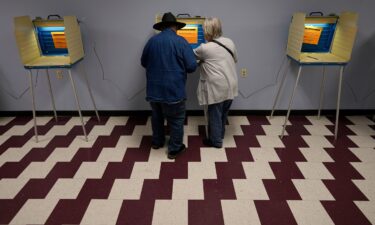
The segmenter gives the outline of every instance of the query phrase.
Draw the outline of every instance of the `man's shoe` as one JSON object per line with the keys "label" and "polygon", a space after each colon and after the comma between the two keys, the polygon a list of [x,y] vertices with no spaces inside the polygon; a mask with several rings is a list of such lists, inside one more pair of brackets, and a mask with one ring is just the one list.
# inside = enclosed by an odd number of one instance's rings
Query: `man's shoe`
{"label": "man's shoe", "polygon": [[202,140],[203,144],[204,145],[208,147],[221,148],[223,147],[221,146],[213,145],[212,141],[209,139],[206,138]]}
{"label": "man's shoe", "polygon": [[185,151],[186,149],[186,147],[183,143],[182,145],[179,150],[179,151],[168,152],[168,158],[171,159],[175,159],[177,156],[178,155]]}

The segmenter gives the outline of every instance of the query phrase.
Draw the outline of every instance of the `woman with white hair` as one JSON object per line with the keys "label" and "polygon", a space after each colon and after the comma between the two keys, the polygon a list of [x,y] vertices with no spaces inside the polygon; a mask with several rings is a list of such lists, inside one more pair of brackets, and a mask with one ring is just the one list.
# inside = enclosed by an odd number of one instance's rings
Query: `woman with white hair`
{"label": "woman with white hair", "polygon": [[212,147],[220,148],[222,147],[225,131],[225,126],[228,113],[234,97],[238,95],[238,82],[236,69],[237,55],[237,50],[232,40],[222,36],[221,21],[217,18],[207,18],[204,23],[203,26],[204,35],[207,43],[202,44],[194,50],[197,59],[200,60],[200,78],[197,91],[198,100],[200,105],[205,105],[207,108],[206,116],[208,117],[208,137],[202,141],[204,145]]}

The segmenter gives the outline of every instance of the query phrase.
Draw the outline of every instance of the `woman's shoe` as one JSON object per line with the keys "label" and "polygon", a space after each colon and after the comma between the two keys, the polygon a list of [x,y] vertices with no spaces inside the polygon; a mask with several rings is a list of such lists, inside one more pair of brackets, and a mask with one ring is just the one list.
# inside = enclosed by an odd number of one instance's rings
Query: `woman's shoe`
{"label": "woman's shoe", "polygon": [[164,144],[159,145],[153,144],[152,144],[151,148],[157,150],[157,149],[165,147],[164,146]]}
{"label": "woman's shoe", "polygon": [[204,140],[202,141],[205,146],[210,147],[218,148],[222,148],[221,144],[220,146],[218,145],[214,145],[210,139],[204,138],[206,139],[202,139]]}
{"label": "woman's shoe", "polygon": [[186,149],[186,147],[183,143],[182,145],[179,150],[180,151],[176,151],[170,152],[168,154],[168,158],[171,159],[175,159],[177,156],[178,155],[185,151]]}

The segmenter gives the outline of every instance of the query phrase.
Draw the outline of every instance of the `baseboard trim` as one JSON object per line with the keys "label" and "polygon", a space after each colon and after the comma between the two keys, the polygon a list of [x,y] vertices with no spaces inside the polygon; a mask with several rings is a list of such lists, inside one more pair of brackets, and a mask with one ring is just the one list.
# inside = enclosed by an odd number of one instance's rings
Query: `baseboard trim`
{"label": "baseboard trim", "polygon": [[[100,116],[151,116],[151,110],[104,110],[99,112]],[[254,115],[263,115],[263,116],[271,114],[271,110],[230,110],[229,115],[237,116]],[[360,109],[344,109],[340,111],[340,115],[346,116],[355,115],[375,115],[375,109],[366,110]],[[0,111],[0,117],[25,116],[32,116],[32,111]],[[290,115],[317,115],[317,110],[292,110]],[[58,116],[78,116],[78,111],[58,111]],[[187,116],[203,116],[203,110],[187,110]],[[37,111],[37,116],[54,116],[53,111]],[[321,115],[335,115],[336,110],[322,110]],[[83,116],[95,116],[95,111],[82,111]],[[287,110],[276,110],[274,115],[286,115]]]}

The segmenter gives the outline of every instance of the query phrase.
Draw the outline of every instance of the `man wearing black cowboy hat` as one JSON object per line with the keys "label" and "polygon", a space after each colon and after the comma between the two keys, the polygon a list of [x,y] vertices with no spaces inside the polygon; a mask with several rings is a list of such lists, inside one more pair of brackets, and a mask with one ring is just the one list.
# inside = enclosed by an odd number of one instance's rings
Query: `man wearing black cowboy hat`
{"label": "man wearing black cowboy hat", "polygon": [[177,21],[174,15],[170,12],[164,14],[161,22],[154,24],[153,28],[162,32],[150,38],[144,48],[141,60],[142,67],[146,68],[147,86],[146,100],[149,101],[152,108],[152,128],[153,132],[152,143],[152,149],[158,149],[163,147],[165,141],[164,124],[164,118],[166,118],[170,129],[170,138],[168,146],[168,158],[173,159],[179,154],[185,150],[185,146],[183,143],[185,112],[185,105],[186,93],[185,88],[187,73],[191,73],[195,71],[197,66],[195,56],[192,49],[186,40],[182,37],[176,34],[177,30],[183,28],[186,24]]}

